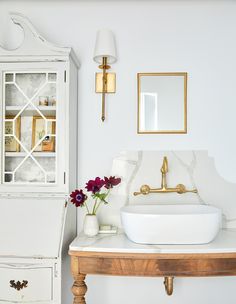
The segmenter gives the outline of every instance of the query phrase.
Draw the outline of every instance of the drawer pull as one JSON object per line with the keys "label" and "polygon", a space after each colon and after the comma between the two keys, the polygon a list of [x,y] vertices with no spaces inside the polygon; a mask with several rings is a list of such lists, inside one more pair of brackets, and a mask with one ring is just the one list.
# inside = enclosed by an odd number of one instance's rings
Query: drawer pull
{"label": "drawer pull", "polygon": [[28,286],[28,282],[27,280],[23,280],[22,282],[19,281],[15,282],[15,280],[10,280],[10,287],[11,287],[19,291],[20,290],[24,288],[27,288]]}

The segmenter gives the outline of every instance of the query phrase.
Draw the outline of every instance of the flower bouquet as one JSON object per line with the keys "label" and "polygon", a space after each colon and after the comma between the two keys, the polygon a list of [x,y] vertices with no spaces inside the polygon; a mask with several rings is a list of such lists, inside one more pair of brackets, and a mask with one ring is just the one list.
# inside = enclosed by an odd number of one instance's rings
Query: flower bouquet
{"label": "flower bouquet", "polygon": [[114,176],[104,177],[104,179],[97,177],[93,180],[90,180],[87,182],[85,187],[87,191],[91,193],[90,196],[93,202],[91,207],[88,203],[89,198],[87,194],[86,195],[82,189],[78,190],[78,189],[74,190],[70,195],[72,203],[77,207],[86,207],[87,212],[84,223],[84,233],[90,236],[93,236],[97,234],[99,229],[96,215],[99,208],[102,204],[108,204],[107,198],[110,192],[113,187],[118,185],[121,181],[121,179]]}

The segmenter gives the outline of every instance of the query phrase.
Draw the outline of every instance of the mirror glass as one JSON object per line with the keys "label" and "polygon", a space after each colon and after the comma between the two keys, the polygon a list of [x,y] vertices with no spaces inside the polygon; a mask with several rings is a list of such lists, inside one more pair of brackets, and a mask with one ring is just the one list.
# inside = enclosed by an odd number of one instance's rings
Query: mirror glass
{"label": "mirror glass", "polygon": [[138,133],[179,133],[177,134],[187,133],[187,73],[138,73]]}

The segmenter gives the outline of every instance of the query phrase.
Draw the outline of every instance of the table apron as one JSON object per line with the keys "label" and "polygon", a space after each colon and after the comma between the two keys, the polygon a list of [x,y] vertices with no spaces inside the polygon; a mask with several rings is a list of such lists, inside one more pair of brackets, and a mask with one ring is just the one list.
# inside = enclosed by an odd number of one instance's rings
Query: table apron
{"label": "table apron", "polygon": [[71,261],[72,273],[75,275],[79,273],[82,274],[110,275],[119,276],[144,276],[150,277],[161,276],[190,277],[213,276],[232,276],[236,275],[236,258],[202,258],[202,257],[191,259],[182,258],[178,259],[174,258],[160,259],[128,258],[98,257],[87,257],[71,256]]}

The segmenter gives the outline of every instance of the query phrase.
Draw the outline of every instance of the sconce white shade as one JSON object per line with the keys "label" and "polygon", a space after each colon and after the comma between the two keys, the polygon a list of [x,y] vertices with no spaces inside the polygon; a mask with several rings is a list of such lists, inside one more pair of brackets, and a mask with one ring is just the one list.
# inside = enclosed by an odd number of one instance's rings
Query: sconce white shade
{"label": "sconce white shade", "polygon": [[102,59],[103,57],[107,57],[107,64],[111,64],[117,61],[116,48],[114,36],[112,32],[113,31],[111,31],[107,29],[102,29],[104,30],[99,30],[97,33],[95,47],[94,54],[94,58],[93,56],[94,61],[100,64],[102,64]]}

